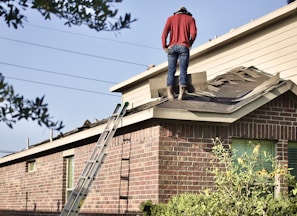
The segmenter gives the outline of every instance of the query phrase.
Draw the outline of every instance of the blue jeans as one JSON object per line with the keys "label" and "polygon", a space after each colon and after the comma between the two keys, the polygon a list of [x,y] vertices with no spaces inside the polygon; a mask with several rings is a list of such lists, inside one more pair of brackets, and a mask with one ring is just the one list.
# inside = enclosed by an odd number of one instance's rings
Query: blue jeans
{"label": "blue jeans", "polygon": [[188,82],[187,70],[189,62],[189,48],[186,47],[181,45],[174,45],[168,49],[168,71],[167,82],[167,86],[174,86],[174,76],[176,71],[177,65],[177,60],[179,60],[180,77],[179,81],[179,85],[182,86],[187,86]]}

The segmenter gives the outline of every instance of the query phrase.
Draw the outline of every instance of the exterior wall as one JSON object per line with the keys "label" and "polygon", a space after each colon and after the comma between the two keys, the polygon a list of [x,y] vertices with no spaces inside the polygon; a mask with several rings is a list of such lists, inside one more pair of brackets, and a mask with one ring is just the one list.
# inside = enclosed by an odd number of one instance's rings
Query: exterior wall
{"label": "exterior wall", "polygon": [[62,191],[63,173],[63,160],[62,153],[55,153],[53,154],[36,158],[36,171],[28,172],[26,170],[26,161],[6,166],[0,168],[0,205],[0,209],[9,209],[27,211],[41,211],[46,210],[55,212],[61,208]]}
{"label": "exterior wall", "polygon": [[[158,201],[158,153],[159,131],[159,126],[151,123],[143,124],[140,128],[135,128],[131,131],[127,131],[125,134],[115,137],[111,145],[108,149],[106,160],[98,177],[94,182],[91,190],[83,206],[81,211],[93,213],[97,212],[112,213],[139,212],[139,206],[141,202],[151,199],[157,201]],[[130,170],[129,189],[127,186],[127,182],[121,180],[121,191],[120,193],[121,158],[128,158],[130,153]],[[128,188],[129,192],[128,209],[126,200],[119,200],[119,195],[123,195],[128,192]],[[128,165],[123,162],[123,173],[125,176],[128,172]],[[83,146],[79,151],[80,152],[85,151]],[[76,155],[76,156],[79,161],[83,161]],[[80,172],[77,172],[77,177],[79,176]],[[84,160],[88,159],[84,156]]]}
{"label": "exterior wall", "polygon": [[222,47],[215,48],[215,49],[197,57],[198,58],[193,59],[189,67],[189,71],[190,73],[202,71],[207,71],[208,79],[211,79],[218,75],[238,66],[254,66],[268,73],[274,74],[280,72],[281,78],[292,79],[296,84],[297,76],[291,76],[296,74],[297,66],[297,45],[295,41],[297,40],[297,27],[296,16],[292,16],[289,18],[276,24],[273,24],[254,33],[239,39],[231,41]]}
{"label": "exterior wall", "polygon": [[[212,185],[212,176],[205,170],[212,167],[211,158],[212,138],[219,137],[224,143],[232,145],[232,138],[259,139],[275,141],[276,154],[280,163],[287,167],[288,165],[288,141],[297,141],[297,102],[290,98],[290,94],[286,94],[272,101],[252,112],[233,124],[223,126],[207,124],[202,124],[197,122],[167,121],[162,124],[162,128],[160,136],[160,202],[165,202],[173,195],[185,192],[190,192],[195,193]],[[282,181],[282,191],[286,190]]]}
{"label": "exterior wall", "polygon": [[[122,94],[122,103],[129,101],[129,109],[133,108],[151,101],[150,86],[148,80],[143,82],[142,82],[137,86],[135,86],[135,87],[125,91],[125,94]],[[164,85],[166,84],[165,82]]]}
{"label": "exterior wall", "polygon": [[[99,174],[95,180],[81,210],[81,215],[106,215],[116,215],[119,213],[132,213],[124,215],[134,215],[139,214],[139,206],[141,202],[151,199],[158,202],[158,156],[159,126],[152,123],[144,123],[130,131],[125,131],[123,135],[119,135],[113,138],[112,143],[107,150],[107,156]],[[63,159],[64,156],[70,156],[68,150],[42,156],[36,158],[36,170],[32,172],[26,172],[26,161],[21,162],[6,166],[0,167],[0,216],[5,215],[39,215],[58,215],[65,200],[65,163]],[[74,177],[76,182],[82,171],[93,150],[95,144],[94,142],[75,148],[72,152],[74,155]],[[126,158],[130,156],[130,172],[129,189],[126,181],[122,183],[120,193],[121,158]],[[120,200],[118,195],[123,195],[129,191],[129,200]],[[123,175],[128,175],[128,167],[127,164],[123,166]]]}
{"label": "exterior wall", "polygon": [[[81,210],[82,215],[115,215],[126,211],[131,213],[139,211],[139,204],[144,201],[151,200],[156,203],[165,202],[173,195],[188,192],[195,193],[212,186],[212,177],[205,169],[212,167],[211,158],[212,138],[219,137],[227,144],[232,144],[232,138],[259,139],[274,140],[276,144],[276,153],[280,156],[279,161],[287,167],[288,161],[287,147],[289,141],[297,141],[297,105],[291,94],[287,93],[252,112],[233,124],[223,125],[204,124],[200,122],[165,120],[150,120],[118,131],[107,151],[108,156],[98,177],[94,182],[91,190]],[[36,157],[37,168],[35,172],[25,172],[26,162],[18,162],[14,164],[0,167],[0,210],[0,215],[21,215],[20,212],[26,212],[30,215],[56,215],[61,210],[64,190],[62,186],[65,182],[63,157],[66,151]],[[75,179],[79,176],[96,143],[90,143],[74,149]],[[128,204],[125,200],[119,200],[120,192],[121,158],[128,157],[130,151],[130,174],[129,189],[123,184],[121,188],[122,192],[129,190]],[[1,209],[20,211],[13,214]],[[122,147],[125,155],[122,156]],[[129,170],[125,166],[124,171]]]}
{"label": "exterior wall", "polygon": [[160,144],[160,169],[160,202],[167,202],[172,195],[180,194],[185,192],[196,193],[212,185],[212,176],[205,170],[211,166],[211,158],[212,160],[211,152],[212,146],[211,138],[216,136],[214,131],[212,131],[214,127],[191,122],[187,122],[165,121],[162,125]]}

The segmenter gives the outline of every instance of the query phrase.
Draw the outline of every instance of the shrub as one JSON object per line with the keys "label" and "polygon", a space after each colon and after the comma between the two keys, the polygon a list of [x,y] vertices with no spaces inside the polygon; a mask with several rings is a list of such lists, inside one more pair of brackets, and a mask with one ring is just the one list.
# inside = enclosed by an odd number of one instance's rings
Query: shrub
{"label": "shrub", "polygon": [[[220,140],[213,140],[213,155],[212,168],[208,170],[214,177],[215,189],[208,189],[199,194],[184,194],[173,196],[167,204],[153,204],[151,200],[146,206],[150,205],[149,215],[158,216],[243,216],[288,216],[297,215],[296,195],[297,190],[293,188],[291,196],[280,194],[276,199],[274,193],[275,187],[279,187],[280,182],[275,179],[280,179],[289,183],[293,178],[288,171],[278,163],[277,159],[265,153],[262,160],[267,166],[261,166],[259,160],[260,144],[254,145],[251,143],[254,147],[252,154],[245,153],[239,156],[236,151],[232,150],[231,147],[225,147]],[[272,166],[267,168],[268,163]]]}

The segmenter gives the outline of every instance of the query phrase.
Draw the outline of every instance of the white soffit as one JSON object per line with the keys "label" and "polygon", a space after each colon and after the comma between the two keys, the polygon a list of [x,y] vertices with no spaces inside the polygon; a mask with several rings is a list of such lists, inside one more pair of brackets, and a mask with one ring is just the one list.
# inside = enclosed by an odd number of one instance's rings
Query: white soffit
{"label": "white soffit", "polygon": [[[7,163],[7,162],[15,160],[32,155],[42,152],[50,150],[70,144],[87,138],[101,134],[104,129],[106,125],[107,124],[103,124],[98,126],[81,131],[50,142],[45,143],[34,146],[28,149],[0,158],[0,164]],[[153,117],[153,111],[152,109],[149,109],[142,111],[131,115],[125,116],[120,123],[119,128],[123,127],[139,122],[149,119]]]}

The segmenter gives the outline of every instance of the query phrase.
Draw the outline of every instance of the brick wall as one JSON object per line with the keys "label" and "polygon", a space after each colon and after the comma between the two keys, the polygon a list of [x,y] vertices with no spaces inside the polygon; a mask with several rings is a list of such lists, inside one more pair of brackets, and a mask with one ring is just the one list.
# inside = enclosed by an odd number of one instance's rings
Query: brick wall
{"label": "brick wall", "polygon": [[[211,166],[212,138],[218,137],[227,144],[231,144],[233,137],[237,138],[275,140],[276,146],[276,153],[279,157],[279,162],[287,166],[288,157],[287,150],[289,141],[296,141],[297,114],[295,101],[288,94],[275,99],[232,124],[227,125],[185,121],[163,120],[153,120],[145,122],[119,130],[117,136],[113,138],[112,143],[107,150],[108,155],[102,167],[100,174],[94,182],[93,186],[83,206],[81,211],[90,215],[111,215],[122,214],[126,211],[138,213],[140,203],[150,199],[154,202],[165,202],[173,195],[188,192],[195,193],[212,185],[212,176],[205,170]],[[35,172],[26,172],[26,161],[0,168],[0,209],[11,209],[26,212],[40,212],[40,215],[54,215],[61,209],[63,200],[63,183],[64,173],[63,152],[58,152],[36,158],[37,168]],[[90,143],[74,149],[75,179],[79,177],[96,143]],[[130,174],[129,187],[120,180],[121,170],[125,176],[129,168],[120,159],[130,157]],[[119,195],[126,193],[129,189],[129,201],[119,199]],[[5,213],[0,210],[0,215],[18,215]],[[121,161],[124,169],[121,169]]]}
{"label": "brick wall", "polygon": [[62,178],[62,168],[63,162],[61,153],[57,153],[46,156],[35,158],[36,162],[36,171],[27,172],[26,167],[26,161],[0,168],[0,209],[26,210],[39,211],[47,210],[48,211],[58,211],[61,206]]}
{"label": "brick wall", "polygon": [[[226,144],[232,144],[232,137],[236,138],[253,139],[274,140],[276,144],[276,154],[278,157],[279,163],[286,167],[288,166],[288,141],[297,141],[297,103],[292,99],[290,94],[285,94],[252,112],[241,119],[229,125],[212,125],[208,123],[203,124],[195,122],[178,121],[166,121],[161,124],[162,126],[160,134],[160,201],[165,202],[173,195],[185,192],[190,192],[194,193],[212,185],[212,177],[206,170],[211,167],[211,158],[212,138],[218,137]],[[286,190],[285,182],[281,181],[281,191]]]}
{"label": "brick wall", "polygon": [[270,102],[244,117],[232,125],[229,130],[229,136],[236,137],[247,138],[262,139],[277,140],[281,139],[286,140],[297,140],[297,101],[291,98],[290,93],[288,93]]}
{"label": "brick wall", "polygon": [[[151,199],[158,202],[158,152],[159,126],[152,123],[143,123],[141,127],[137,127],[132,130],[130,129],[113,138],[111,145],[107,149],[107,156],[99,174],[93,183],[91,190],[80,211],[86,215],[113,215],[117,214],[134,215],[139,215],[139,206],[141,202]],[[35,172],[26,173],[26,161],[4,167],[0,167],[0,214],[10,215],[30,215],[33,211],[35,215],[55,215],[61,210],[65,191],[65,163],[63,159],[63,152],[60,152],[35,158],[37,167]],[[74,148],[75,183],[80,175],[96,144],[92,143]],[[121,170],[123,175],[127,176],[130,169],[129,187],[126,181],[120,181]],[[128,194],[128,200],[120,200],[118,196]],[[130,165],[126,162],[122,162],[121,158],[126,158],[130,156]],[[9,210],[15,211],[4,211]]]}
{"label": "brick wall", "polygon": [[209,131],[213,128],[211,127],[188,122],[165,121],[162,126],[159,150],[160,166],[159,170],[160,172],[160,202],[166,202],[173,195],[179,194],[185,192],[195,193],[210,186],[212,183],[212,176],[205,170],[210,167],[211,153],[211,138],[213,134]]}
{"label": "brick wall", "polygon": [[[158,202],[158,152],[159,126],[152,123],[143,123],[141,127],[137,127],[132,130],[121,132],[121,135],[116,136],[113,140],[107,151],[108,156],[106,158],[97,179],[94,182],[91,190],[80,212],[85,212],[94,213],[99,211],[106,213],[114,213],[139,212],[139,206],[141,202],[151,199]],[[86,153],[86,146],[76,149],[75,160],[75,165],[79,161],[86,161],[90,155],[91,152]],[[129,176],[129,182],[125,180],[120,180],[120,175]],[[126,200],[119,199],[119,196],[127,195],[128,192],[128,201]],[[130,158],[130,166],[128,161],[122,161],[122,158]],[[76,178],[78,177],[81,171],[76,170]],[[81,163],[81,167],[79,169],[83,170],[84,164]]]}

